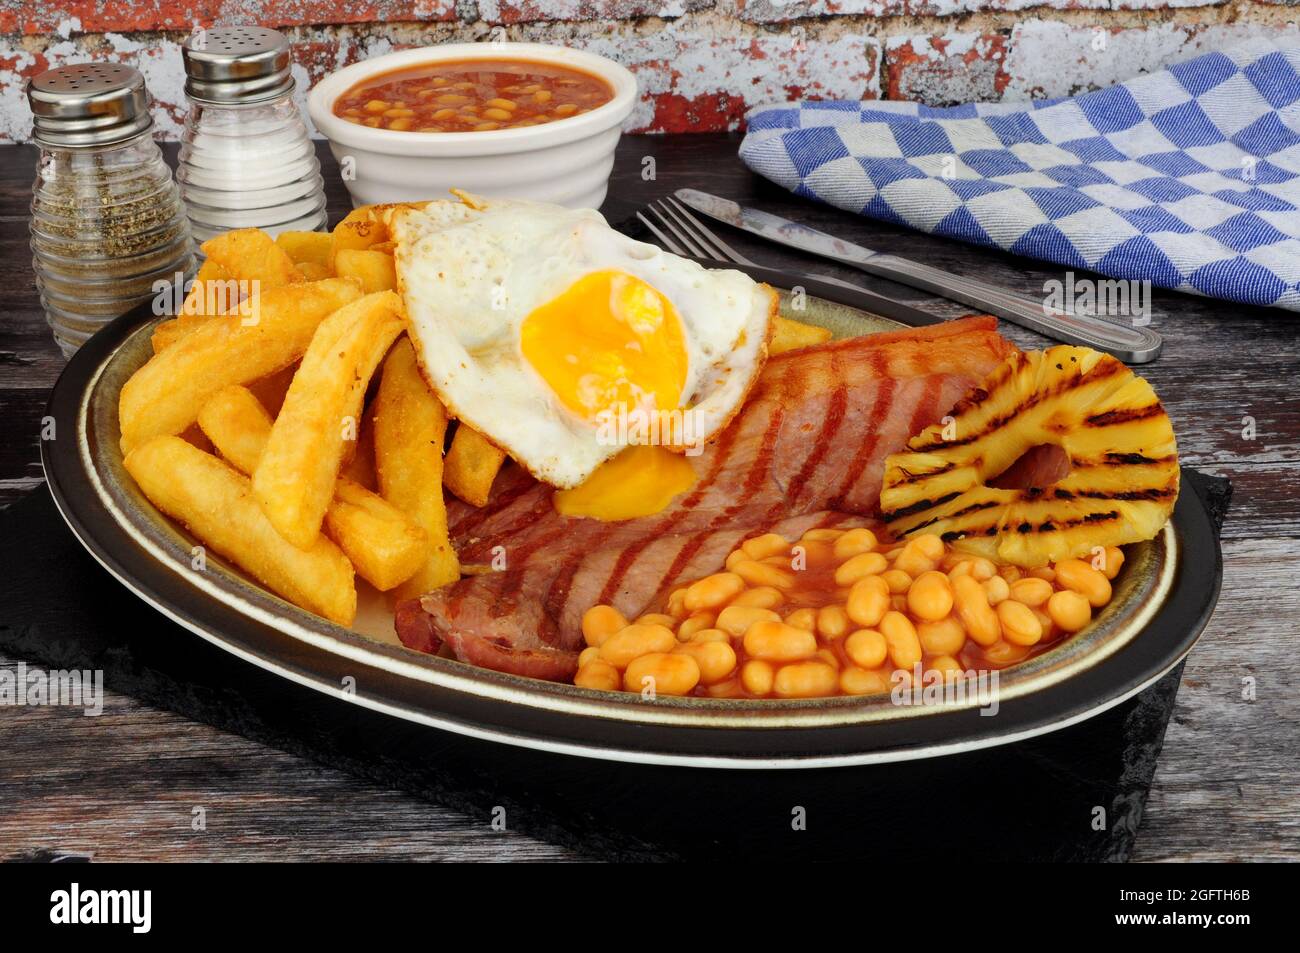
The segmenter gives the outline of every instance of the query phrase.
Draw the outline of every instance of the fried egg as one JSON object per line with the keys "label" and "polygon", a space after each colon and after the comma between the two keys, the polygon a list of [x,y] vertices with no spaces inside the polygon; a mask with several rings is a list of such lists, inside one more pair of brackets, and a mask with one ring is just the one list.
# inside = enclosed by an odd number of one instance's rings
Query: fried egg
{"label": "fried egg", "polygon": [[765,361],[778,296],[770,288],[735,270],[711,270],[612,230],[599,213],[531,202],[463,197],[461,202],[445,201],[397,211],[391,221],[399,289],[404,299],[409,330],[429,383],[455,417],[478,430],[539,479],[559,488],[578,487],[604,462],[632,445],[657,444],[690,455],[715,436],[739,409]]}

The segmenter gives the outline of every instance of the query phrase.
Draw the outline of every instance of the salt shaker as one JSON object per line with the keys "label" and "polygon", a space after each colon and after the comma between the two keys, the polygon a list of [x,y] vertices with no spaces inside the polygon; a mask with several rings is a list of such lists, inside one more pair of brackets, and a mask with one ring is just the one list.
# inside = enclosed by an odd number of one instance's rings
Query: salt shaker
{"label": "salt shaker", "polygon": [[273,235],[286,230],[319,230],[327,220],[322,176],[312,143],[293,96],[295,81],[290,73],[289,42],[277,31],[248,25],[199,30],[188,38],[181,49],[187,77],[185,89],[190,106],[183,133],[178,177],[196,241],[200,242],[234,228],[258,227]]}
{"label": "salt shaker", "polygon": [[177,187],[153,137],[148,95],[141,73],[126,64],[84,63],[54,68],[30,79],[25,90],[33,116],[33,140],[40,148],[31,209],[30,237],[37,287],[57,343],[67,357],[103,325],[159,293],[160,286],[185,281],[194,271],[193,245]]}

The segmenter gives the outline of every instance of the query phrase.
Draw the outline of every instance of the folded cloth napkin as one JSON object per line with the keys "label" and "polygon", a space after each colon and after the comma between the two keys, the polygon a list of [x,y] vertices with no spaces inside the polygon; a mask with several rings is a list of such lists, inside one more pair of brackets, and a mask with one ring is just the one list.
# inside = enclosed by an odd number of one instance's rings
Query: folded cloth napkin
{"label": "folded cloth napkin", "polygon": [[1071,267],[1228,300],[1300,310],[1300,49],[1283,49],[1263,40],[1211,54],[1106,89],[1061,100],[932,108],[904,102],[811,101],[758,107],[750,112],[740,156],[752,170],[804,196],[882,220]]}

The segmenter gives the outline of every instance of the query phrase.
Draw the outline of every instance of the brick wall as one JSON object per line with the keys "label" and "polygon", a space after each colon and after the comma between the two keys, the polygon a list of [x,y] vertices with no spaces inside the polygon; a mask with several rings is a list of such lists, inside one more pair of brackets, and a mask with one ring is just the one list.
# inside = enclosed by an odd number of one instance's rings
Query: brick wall
{"label": "brick wall", "polygon": [[31,132],[22,81],[50,66],[93,57],[124,61],[140,67],[155,98],[160,135],[175,138],[184,112],[180,42],[195,25],[252,22],[283,29],[294,44],[300,93],[319,77],[341,66],[395,49],[440,42],[506,38],[578,46],[616,58],[636,73],[644,96],[627,127],[637,131],[703,131],[737,127],[746,109],[761,102],[802,97],[916,99],[936,105],[965,101],[1061,96],[1100,86],[1255,35],[1296,38],[1298,0],[479,0],[42,0],[0,0],[0,139],[25,140]]}

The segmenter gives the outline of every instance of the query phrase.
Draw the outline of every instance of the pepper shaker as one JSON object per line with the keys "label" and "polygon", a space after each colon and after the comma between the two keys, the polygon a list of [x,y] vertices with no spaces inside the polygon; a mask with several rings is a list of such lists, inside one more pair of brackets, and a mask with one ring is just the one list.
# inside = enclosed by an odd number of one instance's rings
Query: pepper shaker
{"label": "pepper shaker", "polygon": [[290,71],[289,43],[278,31],[259,27],[233,26],[196,31],[184,43],[182,52],[187,78],[185,89],[190,106],[183,133],[178,175],[195,239],[200,242],[229,229],[255,227],[274,235],[287,230],[313,231],[325,227],[327,218],[319,160],[293,96],[295,83]]}
{"label": "pepper shaker", "polygon": [[67,357],[103,325],[159,293],[159,282],[182,283],[194,272],[193,244],[178,189],[153,138],[148,95],[141,73],[129,66],[111,63],[83,63],[54,68],[30,79],[25,90],[34,119],[33,140],[40,148],[31,209],[30,238],[36,282],[47,317],[61,350]]}

